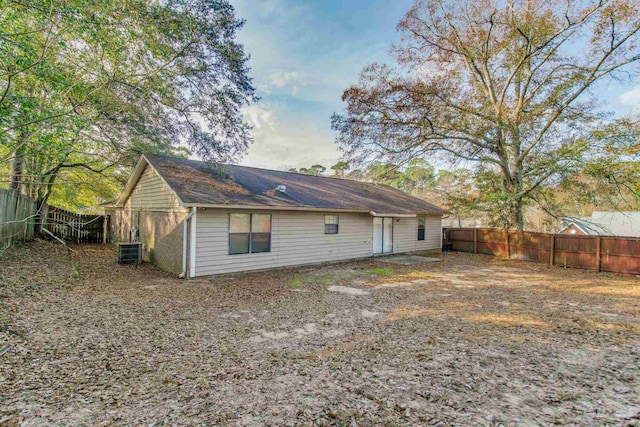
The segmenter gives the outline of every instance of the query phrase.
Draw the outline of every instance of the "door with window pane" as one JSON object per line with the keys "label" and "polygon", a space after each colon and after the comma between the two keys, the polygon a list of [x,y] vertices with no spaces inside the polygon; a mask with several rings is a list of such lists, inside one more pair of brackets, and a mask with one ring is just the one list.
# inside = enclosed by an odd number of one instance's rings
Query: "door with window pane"
{"label": "door with window pane", "polygon": [[393,253],[393,218],[387,217],[373,217],[373,254]]}

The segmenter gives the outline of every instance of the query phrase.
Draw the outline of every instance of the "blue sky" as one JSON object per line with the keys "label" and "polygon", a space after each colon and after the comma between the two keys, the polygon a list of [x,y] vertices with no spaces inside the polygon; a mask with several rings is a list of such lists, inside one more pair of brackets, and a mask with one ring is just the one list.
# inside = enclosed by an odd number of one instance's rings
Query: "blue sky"
{"label": "blue sky", "polygon": [[254,127],[254,142],[241,164],[278,169],[304,166],[319,163],[329,167],[338,161],[340,155],[334,143],[334,135],[330,128],[330,116],[342,108],[341,94],[343,90],[356,81],[362,68],[374,61],[390,61],[388,54],[391,42],[400,39],[394,27],[413,3],[409,0],[388,1],[376,0],[325,1],[251,0],[232,0],[238,15],[246,20],[245,26],[239,33],[238,41],[244,44],[246,52],[251,56],[250,65],[260,101],[245,110],[245,116]]}
{"label": "blue sky", "polygon": [[[291,167],[306,167],[318,163],[329,167],[339,160],[340,154],[334,142],[335,135],[330,128],[330,115],[343,109],[341,94],[349,85],[355,83],[362,68],[374,61],[392,63],[394,58],[388,53],[392,43],[400,40],[395,26],[413,4],[413,0],[319,0],[315,1],[269,0],[230,0],[236,9],[239,17],[246,20],[245,27],[240,30],[238,38],[251,58],[249,63],[260,101],[244,109],[245,118],[253,125],[254,142],[241,164],[265,168],[285,170]],[[597,90],[601,99],[609,108],[622,115],[640,107],[640,84],[607,84]]]}

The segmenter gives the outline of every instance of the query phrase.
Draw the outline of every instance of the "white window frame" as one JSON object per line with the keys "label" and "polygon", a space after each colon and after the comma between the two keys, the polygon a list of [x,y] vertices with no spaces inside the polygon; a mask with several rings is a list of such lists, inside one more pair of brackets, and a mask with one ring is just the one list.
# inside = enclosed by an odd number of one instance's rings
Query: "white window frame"
{"label": "white window frame", "polygon": [[[337,214],[325,214],[324,217],[324,227],[325,225],[324,234],[327,235],[335,235],[339,234],[339,215]],[[328,216],[329,217],[335,217],[335,223],[327,223]],[[335,231],[336,232],[329,232],[327,228],[327,226],[334,226],[335,224]]]}
{"label": "white window frame", "polygon": [[[271,252],[272,246],[272,214],[262,213],[233,212],[228,214],[228,249],[227,253],[231,256],[240,255],[245,255],[261,253],[267,253]],[[231,234],[248,234],[246,233],[231,233],[231,219],[232,215],[249,215],[249,233],[248,231],[249,239],[248,252],[231,253]],[[258,215],[269,215],[269,247],[267,251],[253,252],[253,234],[267,234],[260,232],[253,233],[253,214]]]}

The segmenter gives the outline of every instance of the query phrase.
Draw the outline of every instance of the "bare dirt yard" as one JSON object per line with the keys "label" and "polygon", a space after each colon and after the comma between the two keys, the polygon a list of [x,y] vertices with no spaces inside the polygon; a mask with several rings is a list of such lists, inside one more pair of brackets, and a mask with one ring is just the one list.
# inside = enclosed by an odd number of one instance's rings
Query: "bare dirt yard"
{"label": "bare dirt yard", "polygon": [[556,268],[471,254],[445,254],[441,263],[400,266],[373,260],[180,281],[148,265],[118,266],[114,247],[106,245],[75,246],[69,256],[57,244],[38,241],[6,251],[0,262],[0,425],[359,425],[640,425],[640,278]]}

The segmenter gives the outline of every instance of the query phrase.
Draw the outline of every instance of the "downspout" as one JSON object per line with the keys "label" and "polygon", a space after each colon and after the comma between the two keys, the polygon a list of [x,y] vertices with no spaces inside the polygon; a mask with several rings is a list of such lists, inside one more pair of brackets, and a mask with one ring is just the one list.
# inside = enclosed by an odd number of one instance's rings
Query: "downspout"
{"label": "downspout", "polygon": [[183,240],[182,263],[182,271],[179,276],[181,278],[185,278],[187,271],[187,262],[188,240],[188,225],[191,219],[196,212],[197,207],[192,207],[191,211],[185,218],[183,222]]}

